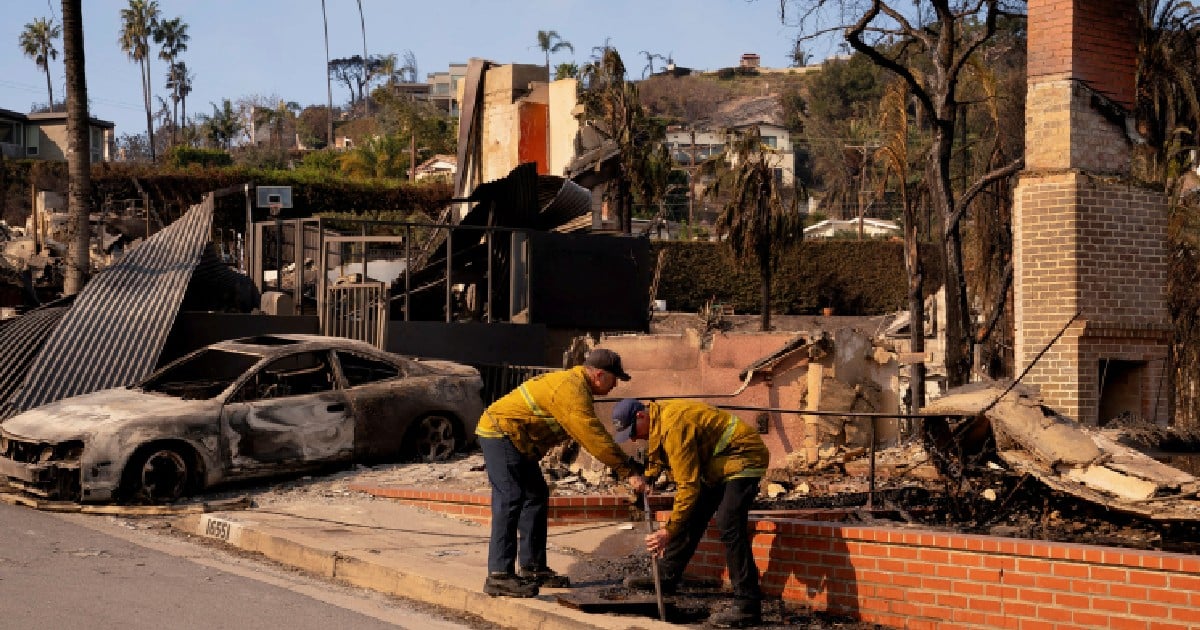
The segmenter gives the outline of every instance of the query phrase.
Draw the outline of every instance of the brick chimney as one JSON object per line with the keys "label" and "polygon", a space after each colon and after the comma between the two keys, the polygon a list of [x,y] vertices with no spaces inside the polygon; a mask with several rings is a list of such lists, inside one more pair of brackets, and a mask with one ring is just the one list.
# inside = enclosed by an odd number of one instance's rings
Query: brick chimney
{"label": "brick chimney", "polygon": [[1016,362],[1019,375],[1077,312],[1082,313],[1028,374],[1024,382],[1038,386],[1049,406],[1084,423],[1094,424],[1124,413],[1164,421],[1169,417],[1166,361],[1171,328],[1166,303],[1166,261],[1167,205],[1163,192],[1130,181],[1131,143],[1126,134],[1126,116],[1133,106],[1137,55],[1135,0],[1029,0],[1028,86],[1026,116],[1026,166],[1014,194],[1014,288],[1016,312]]}

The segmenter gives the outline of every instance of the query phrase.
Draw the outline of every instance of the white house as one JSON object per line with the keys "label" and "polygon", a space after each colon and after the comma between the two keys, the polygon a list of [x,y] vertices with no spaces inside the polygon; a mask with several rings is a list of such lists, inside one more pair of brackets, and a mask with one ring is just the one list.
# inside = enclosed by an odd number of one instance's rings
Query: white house
{"label": "white house", "polygon": [[839,235],[857,235],[860,230],[860,222],[862,235],[866,237],[880,237],[901,236],[901,227],[894,222],[880,219],[868,218],[846,220],[834,219],[826,219],[803,229],[805,238],[829,238]]}

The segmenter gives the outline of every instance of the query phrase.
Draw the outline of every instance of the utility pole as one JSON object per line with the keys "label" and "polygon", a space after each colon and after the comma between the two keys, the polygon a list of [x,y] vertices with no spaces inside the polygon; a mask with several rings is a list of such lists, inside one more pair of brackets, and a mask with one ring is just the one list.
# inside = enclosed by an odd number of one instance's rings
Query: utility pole
{"label": "utility pole", "polygon": [[688,217],[689,231],[694,230],[694,211],[695,201],[694,176],[696,165],[696,136],[694,127],[690,127],[690,137],[691,141],[690,152],[690,166],[688,172]]}
{"label": "utility pole", "polygon": [[325,69],[327,88],[327,149],[334,149],[332,98],[331,81],[329,75],[329,48],[328,27],[325,0],[321,1],[324,26],[325,54],[326,65]]}
{"label": "utility pole", "polygon": [[417,164],[416,138],[415,133],[415,127],[411,133],[410,142],[410,173],[409,177],[410,181],[415,181]]}

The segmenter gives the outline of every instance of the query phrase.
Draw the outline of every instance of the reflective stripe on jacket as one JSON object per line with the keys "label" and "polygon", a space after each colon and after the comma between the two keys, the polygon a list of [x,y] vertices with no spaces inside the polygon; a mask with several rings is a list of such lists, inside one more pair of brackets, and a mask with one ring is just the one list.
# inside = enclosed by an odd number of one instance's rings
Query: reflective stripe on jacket
{"label": "reflective stripe on jacket", "polygon": [[769,461],[769,453],[757,431],[734,415],[701,402],[675,399],[646,403],[650,419],[647,477],[653,480],[663,468],[670,469],[677,487],[671,516],[665,527],[673,537],[678,534],[695,506],[702,485],[710,486],[735,478],[760,478],[765,474]]}
{"label": "reflective stripe on jacket", "polygon": [[527,381],[489,406],[482,415],[476,429],[476,435],[482,438],[508,438],[523,456],[539,461],[551,448],[569,438],[573,439],[600,461],[612,468],[623,478],[635,472],[629,463],[629,458],[614,441],[613,437],[595,414],[593,397],[587,383],[585,368],[578,366],[567,370],[543,374]]}

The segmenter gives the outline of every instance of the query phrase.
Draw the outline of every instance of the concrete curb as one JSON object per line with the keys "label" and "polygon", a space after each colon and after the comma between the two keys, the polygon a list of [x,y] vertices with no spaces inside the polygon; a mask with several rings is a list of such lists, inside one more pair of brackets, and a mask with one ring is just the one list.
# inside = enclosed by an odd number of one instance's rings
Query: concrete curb
{"label": "concrete curb", "polygon": [[255,552],[277,562],[355,586],[471,614],[504,627],[543,630],[614,630],[623,628],[653,630],[679,627],[655,620],[607,615],[592,615],[561,606],[544,594],[538,598],[524,599],[488,596],[478,589],[470,589],[436,578],[376,562],[357,553],[311,547],[250,524],[231,519],[221,513],[183,516],[173,524],[177,529],[221,542],[245,551]]}

